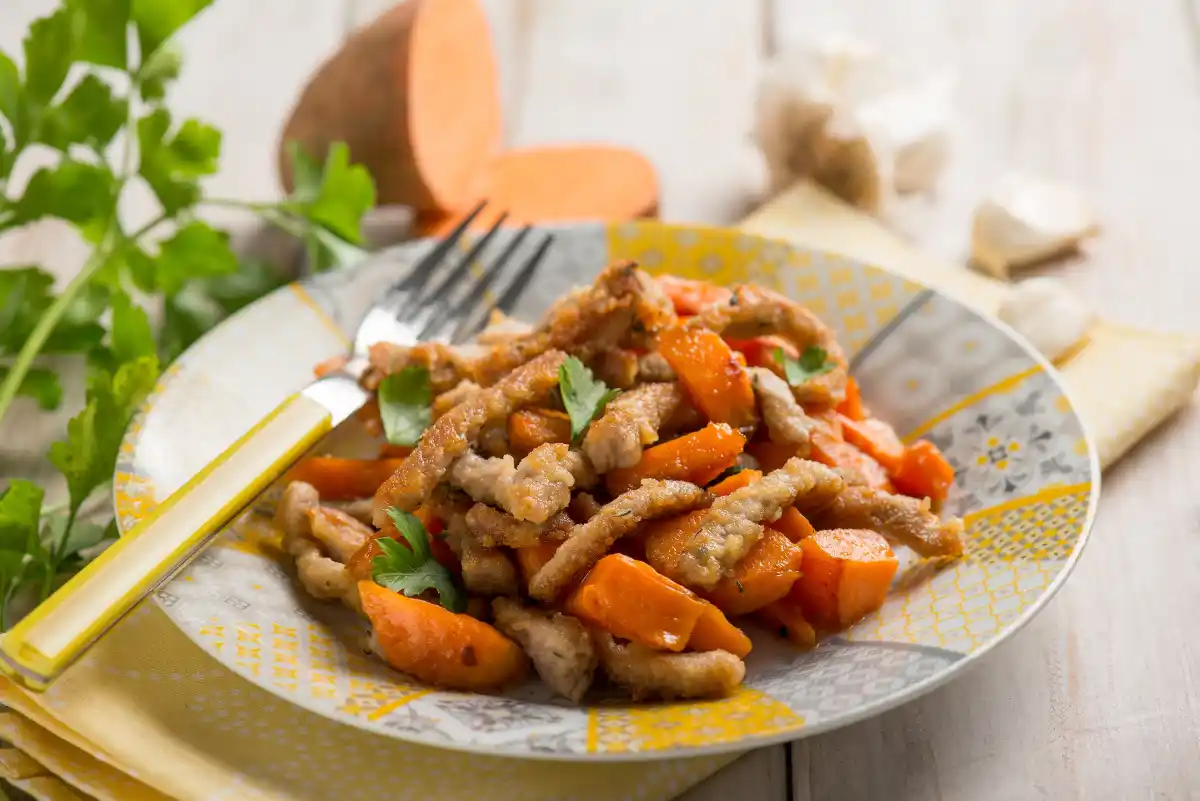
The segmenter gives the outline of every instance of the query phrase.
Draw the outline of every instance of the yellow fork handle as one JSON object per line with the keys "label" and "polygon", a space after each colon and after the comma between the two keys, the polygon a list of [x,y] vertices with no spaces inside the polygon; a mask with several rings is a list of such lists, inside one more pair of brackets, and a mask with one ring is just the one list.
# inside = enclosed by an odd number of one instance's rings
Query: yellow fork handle
{"label": "yellow fork handle", "polygon": [[141,600],[188,563],[217,532],[300,456],[330,430],[335,418],[324,404],[298,392],[283,403],[58,590],[40,606],[0,638],[0,669],[26,688],[41,691]]}

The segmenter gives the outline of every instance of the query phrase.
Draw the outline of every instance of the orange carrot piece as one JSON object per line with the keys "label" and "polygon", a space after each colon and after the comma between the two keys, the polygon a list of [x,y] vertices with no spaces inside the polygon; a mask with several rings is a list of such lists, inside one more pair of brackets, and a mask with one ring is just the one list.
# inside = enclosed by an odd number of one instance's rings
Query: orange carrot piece
{"label": "orange carrot piece", "polygon": [[494,691],[521,681],[527,673],[528,661],[520,647],[489,625],[467,615],[454,613],[439,605],[402,595],[380,586],[372,581],[361,581],[358,585],[363,610],[371,623],[381,655],[389,665],[432,685],[448,689],[481,692]]}
{"label": "orange carrot piece", "polygon": [[636,641],[651,647],[680,652],[687,646],[697,622],[704,610],[704,605],[694,594],[657,572],[649,565],[620,554],[609,554],[596,563],[583,581],[567,599],[565,609],[571,614],[618,637]]}
{"label": "orange carrot piece", "polygon": [[550,560],[561,543],[557,542],[543,542],[537,545],[514,549],[514,554],[525,585],[527,586],[531,578]]}
{"label": "orange carrot piece", "polygon": [[945,500],[954,481],[954,470],[935,444],[926,440],[920,440],[908,446],[898,468],[893,476],[893,482],[900,493],[920,498],[928,497],[937,504]]}
{"label": "orange carrot piece", "polygon": [[872,418],[853,420],[843,415],[841,420],[843,435],[846,442],[856,447],[880,463],[890,473],[894,473],[899,469],[905,453],[905,447],[890,425],[880,420]]}
{"label": "orange carrot piece", "polygon": [[892,491],[893,487],[886,469],[877,461],[853,445],[841,440],[835,439],[820,431],[813,431],[811,437],[811,451],[810,458],[831,467],[848,469],[859,473],[871,488]]}
{"label": "orange carrot piece", "polygon": [[695,315],[708,306],[728,303],[733,292],[727,287],[700,280],[684,278],[672,275],[659,275],[654,279],[672,303],[678,315]]}
{"label": "orange carrot piece", "polygon": [[752,649],[752,643],[742,630],[732,624],[720,610],[710,603],[705,602],[703,612],[698,620],[688,643],[690,649],[698,651],[724,650],[744,659]]}
{"label": "orange carrot piece", "polygon": [[844,440],[844,434],[841,421],[842,417],[832,408],[820,408],[822,409],[806,410],[809,417],[818,423],[818,430],[830,437],[838,441]]}
{"label": "orange carrot piece", "polygon": [[378,205],[403,205],[423,209],[468,209],[481,193],[479,179],[501,146],[502,124],[497,68],[487,16],[478,0],[414,0],[397,5],[347,38],[340,50],[316,71],[301,94],[280,137],[279,170],[286,192],[295,187],[287,144],[297,140],[320,164],[331,142],[347,142],[352,161],[365,165],[374,179]]}
{"label": "orange carrot piece", "polygon": [[517,411],[508,417],[507,430],[510,447],[518,453],[527,453],[540,445],[548,443],[569,443],[571,438],[571,429],[570,418],[565,412],[549,409],[528,409]]}
{"label": "orange carrot piece", "polygon": [[704,428],[647,449],[637,464],[631,467],[612,470],[605,477],[608,490],[615,496],[638,486],[644,478],[672,479],[688,481],[703,487],[733,464],[745,445],[746,439],[741,433],[722,423],[710,423]]}
{"label": "orange carrot piece", "polygon": [[769,527],[782,533],[793,543],[797,543],[815,533],[815,529],[805,516],[794,507],[787,507],[776,521],[770,523]]}
{"label": "orange carrot piece", "polygon": [[723,577],[713,589],[701,595],[727,614],[736,615],[747,614],[786,596],[799,577],[804,551],[778,531],[768,528],[762,537],[738,564],[732,576]]}
{"label": "orange carrot piece", "polygon": [[687,551],[698,528],[705,514],[703,509],[682,515],[653,521],[643,528],[640,538],[643,542],[646,561],[658,572],[668,577],[678,576],[678,565],[681,555]]}
{"label": "orange carrot piece", "polygon": [[[638,152],[622,147],[603,145],[533,147],[506,151],[495,156],[485,165],[476,182],[476,196],[489,200],[489,205],[471,224],[471,229],[482,230],[497,222],[501,211],[507,211],[506,225],[518,225],[560,221],[598,220],[620,221],[657,216],[659,197],[658,178],[653,165]],[[444,236],[459,221],[458,214],[434,211],[418,213],[414,227],[419,236]],[[450,208],[459,209],[469,207],[470,203]]]}
{"label": "orange carrot piece", "polygon": [[788,597],[800,604],[807,619],[819,628],[832,631],[843,629],[882,606],[899,563],[887,542],[880,534],[867,530],[827,530],[818,532],[799,543],[805,555],[803,574],[793,587]]}
{"label": "orange carrot piece", "polygon": [[760,470],[744,469],[732,475],[709,488],[709,492],[717,496],[727,495],[752,483],[762,478],[763,474]]}
{"label": "orange carrot piece", "polygon": [[730,425],[736,428],[752,423],[755,417],[755,404],[753,390],[748,374],[729,346],[718,334],[704,329],[676,326],[660,333],[658,340],[658,350],[676,373],[696,407],[711,421]]}
{"label": "orange carrot piece", "polygon": [[789,599],[782,599],[766,606],[756,612],[756,616],[775,630],[777,634],[798,648],[805,650],[815,647],[817,638],[815,630],[805,617],[802,609],[798,603]]}
{"label": "orange carrot piece", "polygon": [[863,404],[860,387],[854,377],[848,377],[845,398],[836,408],[837,412],[852,420],[861,421],[869,418],[869,413]]}
{"label": "orange carrot piece", "polygon": [[727,339],[728,344],[736,351],[743,354],[749,365],[779,370],[780,366],[775,354],[777,350],[782,349],[787,357],[794,359],[799,357],[799,353],[793,344],[782,338],[774,335],[768,335],[746,340]]}
{"label": "orange carrot piece", "polygon": [[287,481],[303,481],[312,485],[318,492],[323,500],[349,500],[372,497],[376,491],[403,463],[404,459],[384,459],[370,460],[325,456],[304,458],[287,472]]}
{"label": "orange carrot piece", "polygon": [[763,472],[768,473],[778,469],[797,453],[797,447],[768,440],[756,440],[747,445],[746,450],[756,461]]}

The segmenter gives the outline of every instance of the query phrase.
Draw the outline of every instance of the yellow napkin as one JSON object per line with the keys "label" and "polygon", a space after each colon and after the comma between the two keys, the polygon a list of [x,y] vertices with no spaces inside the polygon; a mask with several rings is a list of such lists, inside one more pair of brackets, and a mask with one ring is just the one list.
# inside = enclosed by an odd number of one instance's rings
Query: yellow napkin
{"label": "yellow napkin", "polygon": [[[0,738],[12,746],[0,749],[0,775],[41,800],[75,799],[83,792],[101,801],[162,801],[169,798],[293,801],[411,798],[458,799],[643,799],[661,801],[675,796],[734,759],[735,755],[624,764],[542,763],[468,755],[400,743],[333,722],[287,704],[225,670],[198,649],[152,604],[145,604],[42,696],[30,694],[0,680],[0,700],[10,711],[0,713]],[[1128,330],[1100,323],[1087,346],[1062,367],[1073,398],[1098,443],[1102,463],[1108,465],[1190,397],[1200,377],[1200,343],[1183,337]],[[746,230],[848,254],[896,269],[987,311],[996,309],[1006,285],[959,268],[940,264],[872,221],[810,185],[799,185],[754,214],[742,224]],[[1113,385],[1117,364],[1123,380]]]}

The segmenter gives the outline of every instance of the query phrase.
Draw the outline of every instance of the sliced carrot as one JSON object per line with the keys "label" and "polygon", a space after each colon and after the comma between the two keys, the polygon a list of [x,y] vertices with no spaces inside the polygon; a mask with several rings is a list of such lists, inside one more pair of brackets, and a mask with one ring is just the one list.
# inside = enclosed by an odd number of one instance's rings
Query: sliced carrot
{"label": "sliced carrot", "polygon": [[802,577],[795,583],[788,597],[800,604],[807,619],[819,628],[832,631],[845,628],[882,606],[899,562],[885,539],[873,530],[821,530],[799,543],[804,553],[804,568]]}
{"label": "sliced carrot", "polygon": [[703,612],[698,620],[688,643],[690,649],[698,651],[724,650],[744,659],[752,649],[752,643],[742,630],[732,624],[720,610],[710,603],[705,602]]}
{"label": "sliced carrot", "polygon": [[643,543],[646,561],[660,573],[669,577],[677,577],[680,558],[691,546],[692,540],[705,515],[705,510],[698,510],[680,516],[653,521],[643,528],[640,539]]}
{"label": "sliced carrot", "polygon": [[279,172],[288,193],[294,185],[287,143],[295,141],[320,161],[331,142],[347,142],[352,161],[365,165],[374,179],[378,204],[447,209],[467,208],[480,194],[479,180],[501,145],[502,125],[497,67],[487,17],[477,0],[413,0],[397,5],[346,39],[339,51],[316,70],[300,97],[280,137]]}
{"label": "sliced carrot", "polygon": [[532,577],[550,560],[561,543],[557,542],[543,542],[537,545],[514,549],[514,554],[525,585],[527,586]]}
{"label": "sliced carrot", "polygon": [[893,487],[887,471],[878,461],[847,442],[833,438],[820,431],[813,431],[811,437],[811,451],[810,458],[831,467],[847,469],[858,473],[871,488],[893,491]]}
{"label": "sliced carrot", "polygon": [[756,417],[753,389],[747,372],[727,343],[717,333],[704,329],[677,326],[663,331],[658,337],[658,350],[674,370],[696,407],[711,421],[730,425],[736,428],[752,423]]}
{"label": "sliced carrot", "polygon": [[507,430],[510,447],[518,453],[527,453],[540,445],[548,443],[569,443],[571,439],[571,429],[570,418],[565,412],[549,409],[528,409],[517,411],[508,417]]}
{"label": "sliced carrot", "polygon": [[793,344],[783,338],[773,335],[767,335],[745,340],[726,339],[726,340],[735,351],[743,354],[747,362],[752,366],[765,367],[778,370],[780,366],[775,353],[781,348],[787,357],[795,359],[799,357],[799,352]]}
{"label": "sliced carrot", "polygon": [[755,460],[764,473],[768,473],[778,469],[797,453],[797,447],[768,440],[755,440],[747,445],[746,450]]}
{"label": "sliced carrot", "polygon": [[919,440],[906,448],[900,464],[893,476],[893,482],[900,493],[920,498],[928,497],[937,504],[945,500],[954,481],[955,471],[935,444],[926,440]]}
{"label": "sliced carrot", "polygon": [[834,439],[840,441],[844,440],[844,434],[842,426],[842,417],[832,408],[805,410],[810,418],[814,420],[819,424],[818,428],[821,432]]}
{"label": "sliced carrot", "polygon": [[636,641],[651,647],[680,652],[687,646],[697,622],[704,611],[704,605],[694,594],[657,572],[649,565],[620,554],[609,554],[596,563],[583,581],[567,599],[565,609],[571,614],[618,637]]}
{"label": "sliced carrot", "polygon": [[816,532],[815,529],[805,516],[794,507],[786,507],[778,520],[769,524],[769,527],[782,533],[793,543],[797,543]]}
{"label": "sliced carrot", "polygon": [[787,595],[799,576],[804,553],[798,545],[794,544],[783,534],[768,527],[763,536],[737,565],[732,576],[723,577],[712,590],[702,593],[704,597],[727,614],[736,615],[747,614]]}
{"label": "sliced carrot", "polygon": [[465,614],[456,614],[439,605],[402,595],[380,586],[373,581],[361,581],[358,585],[363,610],[371,623],[381,656],[393,667],[432,685],[448,689],[481,692],[494,691],[521,681],[527,673],[528,661],[520,647],[491,626]]}
{"label": "sliced carrot", "polygon": [[744,469],[722,480],[709,488],[709,492],[717,496],[727,495],[752,483],[762,478],[763,474],[760,470]]}
{"label": "sliced carrot", "polygon": [[[642,154],[627,148],[604,145],[575,145],[571,146],[546,146],[512,150],[498,154],[483,167],[477,183],[476,196],[489,200],[489,207],[473,220],[471,228],[482,230],[497,222],[501,211],[509,212],[504,222],[513,225],[589,220],[621,221],[657,216],[659,197],[658,179],[653,165]],[[414,228],[420,236],[443,236],[458,223],[457,214],[424,212],[417,215]]]}
{"label": "sliced carrot", "polygon": [[288,471],[286,479],[292,481],[302,481],[312,485],[316,489],[323,500],[350,500],[374,496],[377,489],[403,464],[404,459],[382,459],[370,460],[325,456],[304,458]]}
{"label": "sliced carrot", "polygon": [[672,302],[678,315],[696,315],[707,306],[728,303],[732,296],[730,288],[709,282],[669,275],[658,275],[654,280]]}
{"label": "sliced carrot", "polygon": [[386,443],[380,447],[379,457],[382,459],[388,458],[395,459],[402,459],[408,456],[413,450],[413,446],[394,445],[390,443]]}
{"label": "sliced carrot", "polygon": [[872,418],[857,420],[841,415],[841,422],[843,435],[846,442],[853,445],[880,463],[890,473],[897,472],[905,453],[905,447],[891,426],[880,420]]}
{"label": "sliced carrot", "polygon": [[839,413],[852,420],[859,421],[869,418],[869,413],[863,404],[860,387],[854,377],[848,377],[845,398],[836,408]]}
{"label": "sliced carrot", "polygon": [[756,612],[756,616],[775,630],[777,634],[799,648],[806,650],[815,647],[817,638],[815,630],[805,617],[801,606],[795,601],[788,599],[782,599],[766,606]]}
{"label": "sliced carrot", "polygon": [[617,495],[636,487],[646,478],[672,479],[688,481],[703,487],[733,464],[745,445],[746,439],[741,433],[722,423],[710,423],[704,428],[645,450],[638,463],[631,467],[612,470],[605,477],[610,494]]}

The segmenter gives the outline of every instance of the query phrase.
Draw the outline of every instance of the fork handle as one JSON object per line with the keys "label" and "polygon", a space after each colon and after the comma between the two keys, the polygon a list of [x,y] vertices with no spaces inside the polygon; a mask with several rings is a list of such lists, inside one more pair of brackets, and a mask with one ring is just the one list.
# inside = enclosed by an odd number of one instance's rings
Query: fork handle
{"label": "fork handle", "polygon": [[292,395],[54,593],[0,639],[0,670],[28,689],[41,691],[138,603],[189,562],[235,516],[307,450],[364,402],[367,396],[349,377],[330,377]]}

